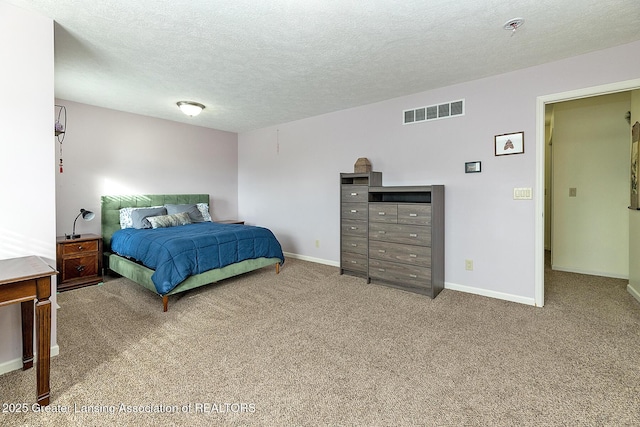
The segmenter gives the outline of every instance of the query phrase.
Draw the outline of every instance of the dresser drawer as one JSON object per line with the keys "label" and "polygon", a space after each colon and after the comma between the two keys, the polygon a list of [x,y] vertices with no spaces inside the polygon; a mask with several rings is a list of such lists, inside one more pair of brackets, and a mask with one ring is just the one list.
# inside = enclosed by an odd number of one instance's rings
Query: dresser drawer
{"label": "dresser drawer", "polygon": [[80,254],[84,252],[93,252],[98,251],[98,240],[90,240],[92,241],[72,242],[62,244],[63,248],[62,253],[64,255]]}
{"label": "dresser drawer", "polygon": [[366,255],[348,252],[342,252],[341,255],[342,259],[342,263],[341,268],[344,269],[366,273],[368,266],[367,257]]}
{"label": "dresser drawer", "polygon": [[343,185],[341,188],[341,200],[344,202],[368,202],[368,186],[356,185]]}
{"label": "dresser drawer", "polygon": [[371,278],[410,285],[418,287],[431,287],[431,270],[430,268],[399,264],[374,259],[370,259],[369,274]]}
{"label": "dresser drawer", "polygon": [[341,203],[341,218],[346,219],[367,221],[367,203]]}
{"label": "dresser drawer", "polygon": [[401,243],[424,246],[431,246],[431,227],[399,224],[375,223],[370,221],[369,228],[369,237],[370,241],[379,241]]}
{"label": "dresser drawer", "polygon": [[366,255],[368,248],[367,239],[366,237],[362,237],[344,236],[342,240],[342,252],[349,252]]}
{"label": "dresser drawer", "polygon": [[397,222],[400,224],[424,225],[431,226],[431,205],[420,205],[414,204],[408,205],[398,204]]}
{"label": "dresser drawer", "polygon": [[369,215],[370,221],[374,222],[389,223],[396,223],[398,214],[398,204],[371,203],[369,206]]}
{"label": "dresser drawer", "polygon": [[66,281],[83,277],[89,277],[98,275],[98,257],[92,254],[87,256],[66,258],[62,261],[63,267],[63,280]]}
{"label": "dresser drawer", "polygon": [[343,220],[341,227],[343,235],[365,237],[366,239],[367,233],[367,221],[347,220]]}
{"label": "dresser drawer", "polygon": [[372,241],[370,245],[369,257],[379,259],[384,261],[399,262],[424,267],[431,267],[431,248],[424,246],[408,245],[376,241]]}

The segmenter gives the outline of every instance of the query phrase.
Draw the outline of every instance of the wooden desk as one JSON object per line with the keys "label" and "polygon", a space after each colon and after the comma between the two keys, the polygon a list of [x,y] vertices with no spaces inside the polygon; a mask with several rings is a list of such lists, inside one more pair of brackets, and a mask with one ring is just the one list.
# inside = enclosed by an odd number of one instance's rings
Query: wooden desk
{"label": "wooden desk", "polygon": [[51,337],[51,303],[49,299],[51,295],[51,276],[58,273],[40,258],[35,256],[24,257],[0,260],[0,306],[21,302],[22,343],[23,351],[23,371],[33,367],[33,337],[34,299],[35,303],[37,362],[36,366],[37,386],[37,403],[42,406],[49,406],[50,394],[50,359]]}

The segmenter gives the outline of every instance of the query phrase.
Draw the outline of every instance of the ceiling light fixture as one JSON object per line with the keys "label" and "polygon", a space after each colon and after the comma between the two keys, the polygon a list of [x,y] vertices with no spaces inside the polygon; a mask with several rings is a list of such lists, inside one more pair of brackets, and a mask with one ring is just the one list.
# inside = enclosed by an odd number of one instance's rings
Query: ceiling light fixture
{"label": "ceiling light fixture", "polygon": [[506,22],[502,27],[506,30],[511,31],[511,35],[512,37],[516,30],[524,24],[524,19],[522,18],[515,18]]}
{"label": "ceiling light fixture", "polygon": [[196,102],[186,101],[177,102],[177,105],[183,113],[191,117],[196,116],[201,113],[201,112],[205,107],[204,105]]}

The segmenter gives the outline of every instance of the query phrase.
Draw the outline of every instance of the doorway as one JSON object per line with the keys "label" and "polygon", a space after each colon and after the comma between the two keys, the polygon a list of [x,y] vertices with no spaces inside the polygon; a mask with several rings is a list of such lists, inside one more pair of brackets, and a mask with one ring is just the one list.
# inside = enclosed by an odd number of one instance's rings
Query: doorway
{"label": "doorway", "polygon": [[555,94],[537,97],[536,121],[536,172],[535,203],[535,285],[534,296],[535,306],[544,306],[544,272],[545,250],[545,184],[545,147],[546,143],[545,134],[545,112],[547,105],[561,102],[638,89],[640,85],[640,79],[635,80]]}

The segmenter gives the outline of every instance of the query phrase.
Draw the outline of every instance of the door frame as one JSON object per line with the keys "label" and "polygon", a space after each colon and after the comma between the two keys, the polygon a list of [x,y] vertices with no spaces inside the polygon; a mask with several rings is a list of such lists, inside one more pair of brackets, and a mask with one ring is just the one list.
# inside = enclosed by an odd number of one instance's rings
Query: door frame
{"label": "door frame", "polygon": [[545,159],[545,108],[546,104],[572,100],[632,90],[640,89],[640,79],[634,79],[625,81],[541,96],[536,98],[536,177],[534,193],[535,216],[534,227],[535,232],[534,245],[535,254],[534,259],[534,304],[538,307],[544,306],[544,234],[545,230],[544,217]]}

